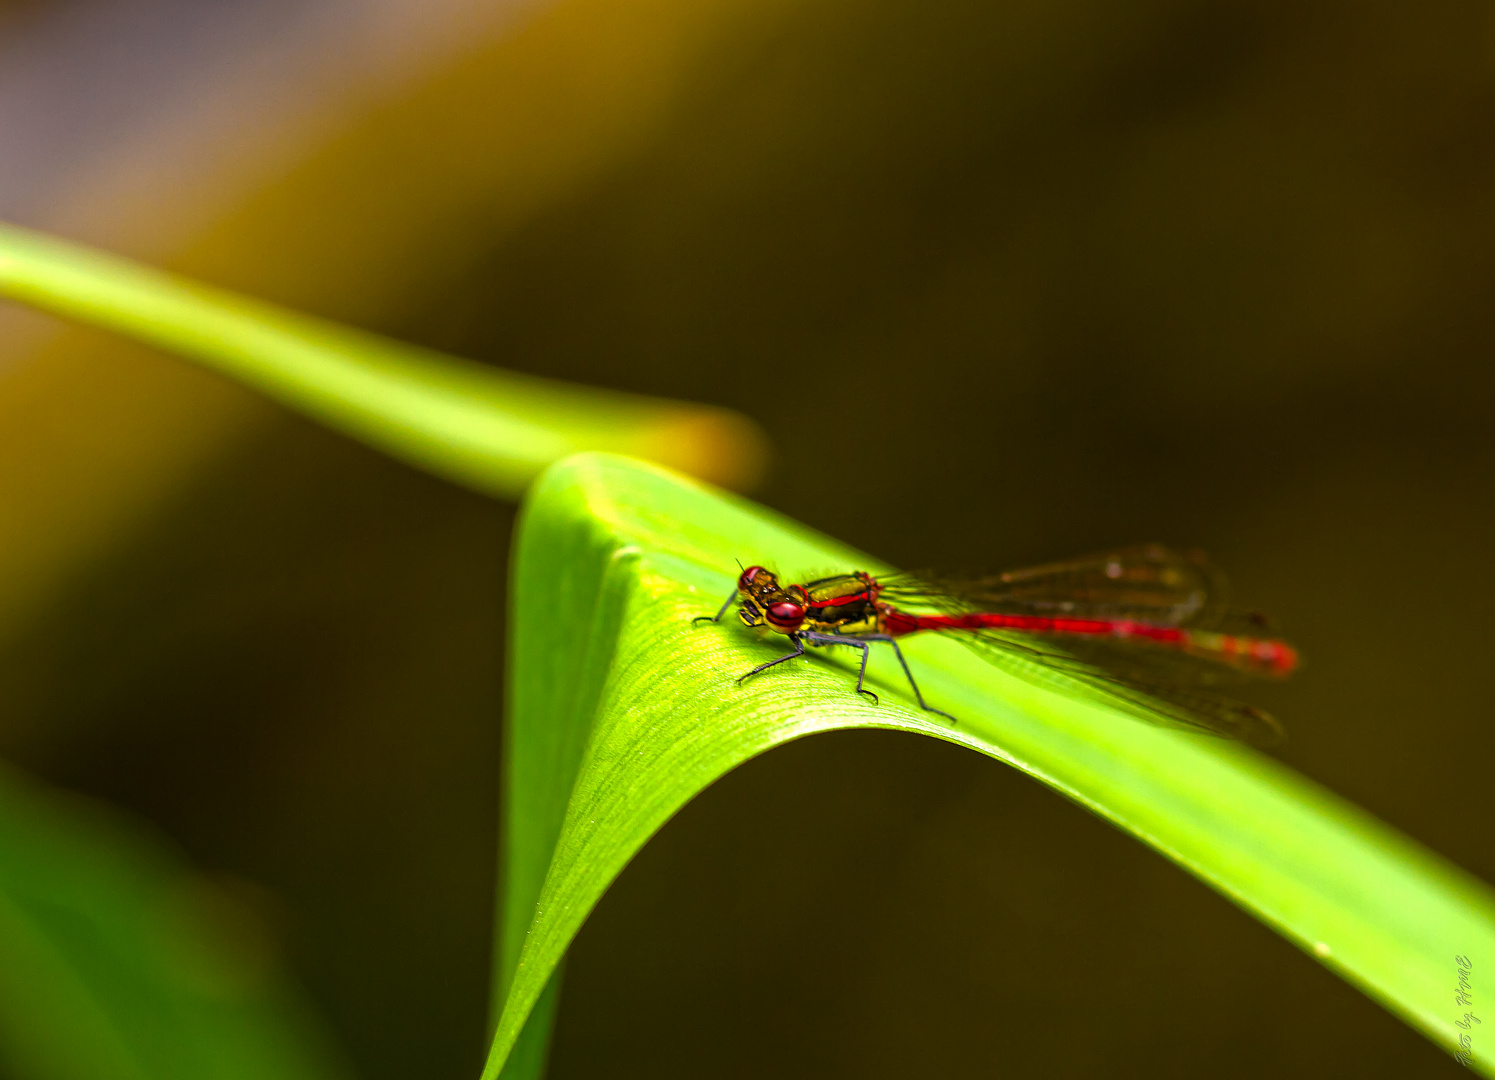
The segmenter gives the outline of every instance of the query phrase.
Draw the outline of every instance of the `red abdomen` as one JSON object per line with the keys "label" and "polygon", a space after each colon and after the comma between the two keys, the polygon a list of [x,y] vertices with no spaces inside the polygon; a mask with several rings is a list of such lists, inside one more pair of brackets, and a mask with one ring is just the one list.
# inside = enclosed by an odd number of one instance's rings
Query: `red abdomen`
{"label": "red abdomen", "polygon": [[924,630],[1005,630],[1046,635],[1129,640],[1173,648],[1264,673],[1285,676],[1297,666],[1297,651],[1284,641],[1154,624],[1125,619],[1093,619],[976,612],[953,615],[914,615],[884,607],[881,621],[889,635],[898,636]]}

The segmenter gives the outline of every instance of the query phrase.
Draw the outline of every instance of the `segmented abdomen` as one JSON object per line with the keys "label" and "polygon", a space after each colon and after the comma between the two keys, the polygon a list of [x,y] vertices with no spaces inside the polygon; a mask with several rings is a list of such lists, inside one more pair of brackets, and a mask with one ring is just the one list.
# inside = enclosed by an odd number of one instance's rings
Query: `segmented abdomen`
{"label": "segmented abdomen", "polygon": [[1228,664],[1278,676],[1286,675],[1297,666],[1297,651],[1285,641],[1160,625],[1124,619],[1110,620],[975,612],[955,615],[913,615],[889,608],[883,610],[883,623],[887,633],[898,636],[922,630],[1005,630],[1061,636],[1070,635],[1150,642]]}

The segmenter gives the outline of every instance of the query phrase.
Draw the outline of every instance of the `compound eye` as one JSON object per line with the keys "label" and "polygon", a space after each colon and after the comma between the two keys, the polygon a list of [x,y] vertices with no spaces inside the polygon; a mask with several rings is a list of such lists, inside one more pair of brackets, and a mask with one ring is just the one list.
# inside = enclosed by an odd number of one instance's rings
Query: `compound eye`
{"label": "compound eye", "polygon": [[740,576],[738,582],[738,589],[745,591],[749,588],[759,576],[767,573],[764,567],[755,565],[745,569]]}
{"label": "compound eye", "polygon": [[794,631],[804,622],[806,615],[806,609],[801,605],[793,601],[783,600],[768,606],[765,613],[766,619],[776,629],[787,631]]}

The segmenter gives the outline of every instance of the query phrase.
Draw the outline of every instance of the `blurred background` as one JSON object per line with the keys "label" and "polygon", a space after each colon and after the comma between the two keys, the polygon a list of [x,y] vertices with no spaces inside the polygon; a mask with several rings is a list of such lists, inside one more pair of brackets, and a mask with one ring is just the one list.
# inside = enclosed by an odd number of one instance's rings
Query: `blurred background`
{"label": "blurred background", "polygon": [[[1148,539],[1207,550],[1231,574],[1240,604],[1269,611],[1308,656],[1301,679],[1257,695],[1291,730],[1277,756],[1488,881],[1495,880],[1491,646],[1495,373],[1495,14],[1486,2],[1099,0],[634,0],[0,0],[0,215],[312,312],[520,371],[740,408],[766,426],[779,453],[760,500],[898,565],[1015,565]],[[0,308],[0,755],[53,785],[112,804],[159,832],[256,921],[361,1078],[475,1077],[484,1055],[495,860],[507,549],[515,511],[395,464],[176,360],[8,306]],[[974,754],[906,736],[859,731],[795,743],[730,775],[672,822],[609,893],[571,952],[551,1076],[1454,1076],[1456,1065],[1422,1037],[1172,865],[1043,787]]]}

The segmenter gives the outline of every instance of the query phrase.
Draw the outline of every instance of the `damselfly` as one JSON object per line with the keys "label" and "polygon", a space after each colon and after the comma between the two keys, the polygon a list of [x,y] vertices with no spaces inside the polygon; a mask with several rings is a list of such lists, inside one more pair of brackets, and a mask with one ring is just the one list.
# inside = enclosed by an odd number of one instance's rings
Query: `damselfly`
{"label": "damselfly", "polygon": [[1266,635],[1262,616],[1233,614],[1226,607],[1223,580],[1202,558],[1152,543],[994,575],[900,574],[878,577],[859,571],[788,585],[763,566],[746,567],[717,615],[696,618],[718,623],[736,603],[742,623],[786,635],[795,649],[741,675],[738,682],[805,654],[806,647],[849,646],[862,652],[856,691],[877,701],[877,695],[864,687],[870,644],[885,643],[892,647],[920,708],[955,721],[954,717],[926,702],[896,639],[915,632],[951,632],[1004,667],[1059,671],[1136,713],[1256,744],[1268,744],[1281,738],[1281,728],[1270,715],[1231,696],[1232,684],[1253,677],[1286,677],[1298,664],[1297,652],[1289,643]]}

